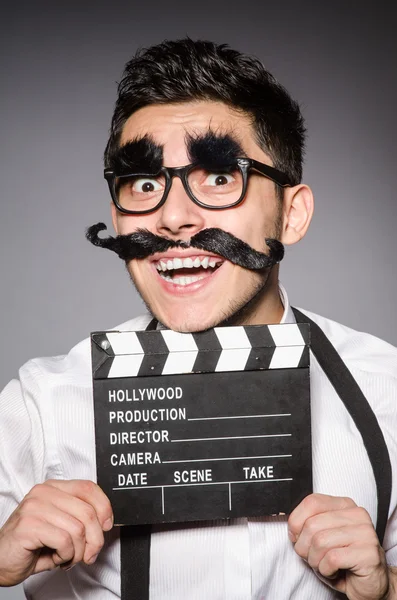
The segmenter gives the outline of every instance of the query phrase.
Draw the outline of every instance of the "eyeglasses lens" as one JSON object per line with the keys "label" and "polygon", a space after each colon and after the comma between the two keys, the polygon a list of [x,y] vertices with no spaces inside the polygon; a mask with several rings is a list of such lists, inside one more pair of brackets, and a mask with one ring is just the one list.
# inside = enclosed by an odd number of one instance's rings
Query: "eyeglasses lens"
{"label": "eyeglasses lens", "polygon": [[166,180],[164,174],[157,176],[148,176],[136,175],[117,177],[115,181],[115,190],[118,202],[121,207],[127,210],[134,211],[144,211],[151,210],[160,203],[164,192]]}
{"label": "eyeglasses lens", "polygon": [[203,204],[213,207],[220,207],[229,205],[238,201],[241,195],[243,187],[243,178],[239,169],[234,167],[223,170],[211,171],[206,170],[200,167],[196,167],[189,172],[188,177],[188,181],[190,189],[195,198]]}
{"label": "eyeglasses lens", "polygon": [[[187,181],[190,192],[201,204],[211,207],[218,207],[227,206],[236,202],[240,199],[243,188],[243,176],[237,167],[228,168],[224,170],[210,171],[199,166],[190,169],[187,175]],[[140,175],[134,175],[115,177],[115,191],[118,203],[124,209],[128,211],[140,212],[149,211],[157,206],[162,200],[166,186],[166,176],[162,172],[158,176]]]}

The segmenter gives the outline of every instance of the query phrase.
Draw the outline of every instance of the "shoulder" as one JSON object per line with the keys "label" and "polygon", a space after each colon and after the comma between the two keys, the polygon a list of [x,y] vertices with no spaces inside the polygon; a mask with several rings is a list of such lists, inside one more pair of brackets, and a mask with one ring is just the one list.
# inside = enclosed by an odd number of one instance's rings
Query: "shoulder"
{"label": "shoulder", "polygon": [[367,333],[355,330],[337,322],[306,310],[298,308],[305,314],[319,325],[325,334],[332,343],[343,360],[351,369],[370,373],[374,375],[382,375],[394,379],[397,386],[397,348],[385,341],[377,337]]}
{"label": "shoulder", "polygon": [[[53,385],[76,385],[86,387],[91,387],[92,376],[91,371],[91,357],[90,338],[87,337],[72,348],[67,354],[58,356],[35,358],[30,360],[22,366],[19,372],[21,384],[25,387],[32,388],[32,390],[45,387],[47,388]],[[137,317],[112,328],[113,331],[139,331],[145,329],[152,318],[148,313]]]}

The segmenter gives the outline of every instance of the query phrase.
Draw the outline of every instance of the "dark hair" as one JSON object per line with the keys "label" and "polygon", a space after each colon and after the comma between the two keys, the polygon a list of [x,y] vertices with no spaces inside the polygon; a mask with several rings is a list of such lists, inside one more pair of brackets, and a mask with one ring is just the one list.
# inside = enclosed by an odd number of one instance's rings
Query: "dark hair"
{"label": "dark hair", "polygon": [[301,182],[305,134],[304,121],[298,105],[288,93],[264,67],[258,59],[241,53],[224,44],[220,45],[208,41],[185,39],[169,41],[139,51],[126,65],[118,90],[118,95],[112,120],[109,140],[104,154],[105,166],[108,166],[119,146],[123,126],[132,113],[147,105],[185,102],[195,100],[211,100],[220,101],[251,116],[259,145],[272,159],[274,166],[288,175],[293,186]]}

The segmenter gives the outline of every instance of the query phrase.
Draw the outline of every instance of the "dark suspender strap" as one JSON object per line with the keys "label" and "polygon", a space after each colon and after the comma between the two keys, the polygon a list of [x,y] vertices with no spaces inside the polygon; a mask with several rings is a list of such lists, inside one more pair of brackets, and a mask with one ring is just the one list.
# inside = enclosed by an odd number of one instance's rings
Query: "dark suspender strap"
{"label": "dark suspender strap", "polygon": [[155,318],[153,318],[149,323],[146,328],[145,331],[152,331],[156,330],[158,323],[157,319]]}
{"label": "dark suspender strap", "polygon": [[149,600],[149,583],[150,561],[150,539],[151,525],[141,525],[137,526],[126,526],[120,527],[121,561],[121,600]]}
{"label": "dark suspender strap", "polygon": [[350,414],[361,435],[371,463],[376,483],[378,501],[376,531],[382,545],[387,522],[390,503],[392,481],[392,472],[389,454],[383,434],[376,417],[372,409],[354,378],[332,344],[318,325],[308,317],[296,309],[292,307],[297,323],[310,323],[311,331],[311,348],[314,355]]}
{"label": "dark suspender strap", "polygon": [[[120,547],[121,569],[121,600],[149,600],[150,562],[150,543],[151,525],[142,525],[138,526],[124,526],[120,528]],[[146,331],[155,330],[157,326],[157,320],[153,318],[146,328]]]}

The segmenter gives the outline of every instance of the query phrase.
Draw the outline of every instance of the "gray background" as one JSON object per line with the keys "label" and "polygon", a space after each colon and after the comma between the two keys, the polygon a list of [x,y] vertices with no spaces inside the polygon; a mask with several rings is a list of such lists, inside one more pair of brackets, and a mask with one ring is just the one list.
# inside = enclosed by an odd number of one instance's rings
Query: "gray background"
{"label": "gray background", "polygon": [[[30,357],[63,353],[93,330],[110,328],[140,312],[143,308],[121,263],[113,254],[92,247],[84,238],[85,227],[102,219],[110,225],[108,193],[102,175],[101,160],[116,94],[115,81],[119,79],[124,64],[139,46],[147,46],[167,38],[188,36],[209,38],[258,55],[301,104],[310,129],[304,181],[313,187],[317,204],[314,222],[306,239],[288,251],[281,270],[281,280],[287,287],[292,303],[383,338],[397,346],[395,307],[397,283],[394,263],[397,255],[395,179],[396,173],[396,20],[394,2],[365,5],[361,2],[241,2],[200,2],[196,3],[136,2],[31,2],[3,10],[1,22],[1,160],[0,281],[2,350],[0,366],[0,388],[17,373],[18,367]],[[22,598],[20,588],[0,590],[0,600]]]}

